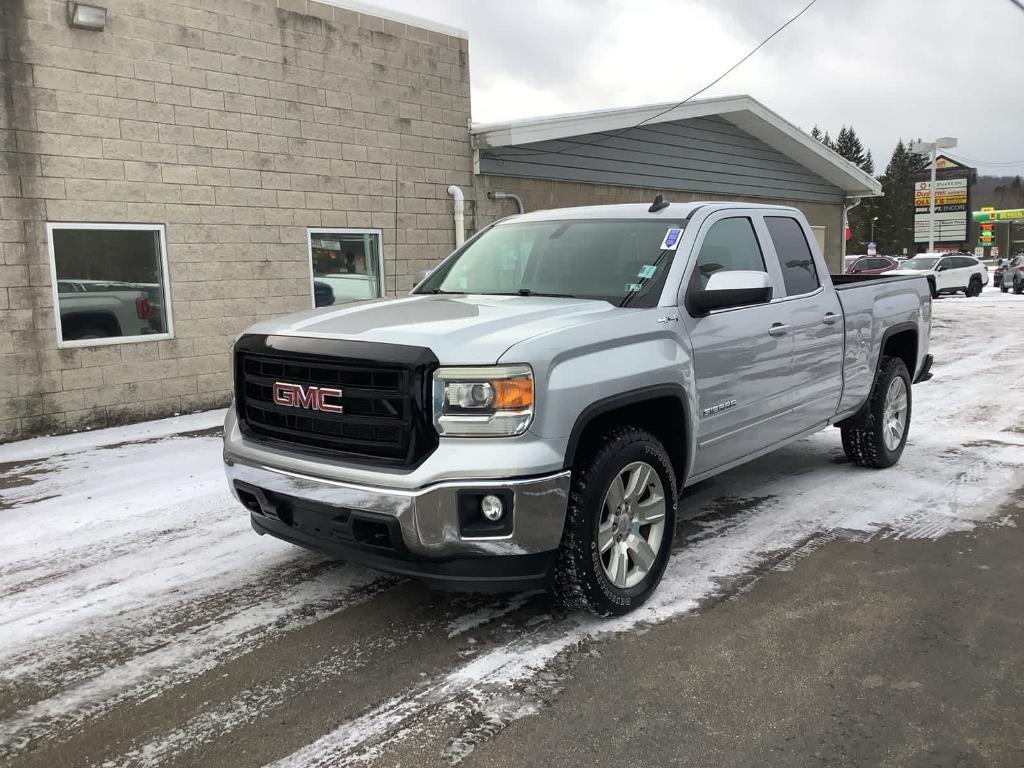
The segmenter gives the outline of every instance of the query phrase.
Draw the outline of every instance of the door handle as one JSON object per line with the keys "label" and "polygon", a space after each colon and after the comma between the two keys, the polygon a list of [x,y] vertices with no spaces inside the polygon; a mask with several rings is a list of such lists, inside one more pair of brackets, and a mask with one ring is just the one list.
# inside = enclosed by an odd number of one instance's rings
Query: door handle
{"label": "door handle", "polygon": [[778,323],[774,323],[769,329],[768,334],[771,336],[776,337],[785,335],[789,331],[789,326],[784,324]]}
{"label": "door handle", "polygon": [[823,322],[828,325],[832,325],[836,323],[839,319],[839,315],[831,312],[827,312],[823,318]]}

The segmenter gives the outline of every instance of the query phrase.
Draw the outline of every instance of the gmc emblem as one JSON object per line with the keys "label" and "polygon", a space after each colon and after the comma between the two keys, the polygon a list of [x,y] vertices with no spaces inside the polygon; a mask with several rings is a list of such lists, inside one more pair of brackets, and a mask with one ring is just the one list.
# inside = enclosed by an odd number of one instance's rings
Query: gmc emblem
{"label": "gmc emblem", "polygon": [[304,387],[298,384],[282,382],[275,382],[272,389],[273,402],[278,405],[342,414],[343,410],[342,404],[335,402],[328,402],[327,398],[341,399],[342,395],[342,389],[312,386]]}

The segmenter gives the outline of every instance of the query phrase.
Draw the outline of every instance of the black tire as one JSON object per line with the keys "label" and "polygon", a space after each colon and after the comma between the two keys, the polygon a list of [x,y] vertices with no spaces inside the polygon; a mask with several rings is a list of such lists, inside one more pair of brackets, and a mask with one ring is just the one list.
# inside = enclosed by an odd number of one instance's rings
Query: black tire
{"label": "black tire", "polygon": [[1000,284],[1000,289],[1002,293],[1006,293],[1009,291],[1009,287],[1007,286],[1005,282],[1004,282]]}
{"label": "black tire", "polygon": [[1013,283],[1013,294],[1018,295],[1024,293],[1024,285],[1019,280],[1015,279]]}
{"label": "black tire", "polygon": [[[850,460],[860,466],[875,468],[887,468],[897,463],[904,449],[910,429],[912,413],[912,395],[910,375],[904,362],[900,358],[886,356],[882,358],[868,402],[863,411],[841,426],[842,443],[844,451]],[[885,397],[895,377],[903,378],[907,394],[906,419],[904,432],[898,445],[892,451],[886,446],[883,432]]]}
{"label": "black tire", "polygon": [[966,295],[969,297],[976,297],[981,295],[983,287],[980,277],[975,276],[971,278]]}
{"label": "black tire", "polygon": [[[676,481],[672,464],[663,446],[652,434],[634,427],[621,427],[609,431],[573,471],[566,521],[555,570],[554,591],[556,599],[563,607],[588,611],[600,617],[626,614],[643,604],[655,590],[663,575],[670,556],[675,527],[677,499]],[[606,492],[614,479],[629,463],[643,460],[659,474],[665,496],[665,529],[653,564],[642,581],[627,590],[613,585],[605,573],[597,543],[597,533]]]}

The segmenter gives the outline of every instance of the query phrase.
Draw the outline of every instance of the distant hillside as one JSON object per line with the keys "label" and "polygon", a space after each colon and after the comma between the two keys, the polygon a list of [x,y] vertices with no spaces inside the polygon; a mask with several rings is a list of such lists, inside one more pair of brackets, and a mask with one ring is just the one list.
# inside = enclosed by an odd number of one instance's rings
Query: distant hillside
{"label": "distant hillside", "polygon": [[984,206],[991,206],[1002,209],[1024,207],[1024,182],[1020,176],[989,176],[979,175],[973,190],[972,201],[972,207],[976,210]]}

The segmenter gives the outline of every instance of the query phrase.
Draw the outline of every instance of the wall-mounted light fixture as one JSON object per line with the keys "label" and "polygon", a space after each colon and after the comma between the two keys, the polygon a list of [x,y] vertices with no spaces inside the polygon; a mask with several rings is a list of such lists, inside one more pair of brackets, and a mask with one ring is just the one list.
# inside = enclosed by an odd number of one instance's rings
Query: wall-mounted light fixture
{"label": "wall-mounted light fixture", "polygon": [[89,5],[69,0],[68,4],[69,24],[73,27],[101,32],[105,27],[106,17],[106,8],[97,6]]}

